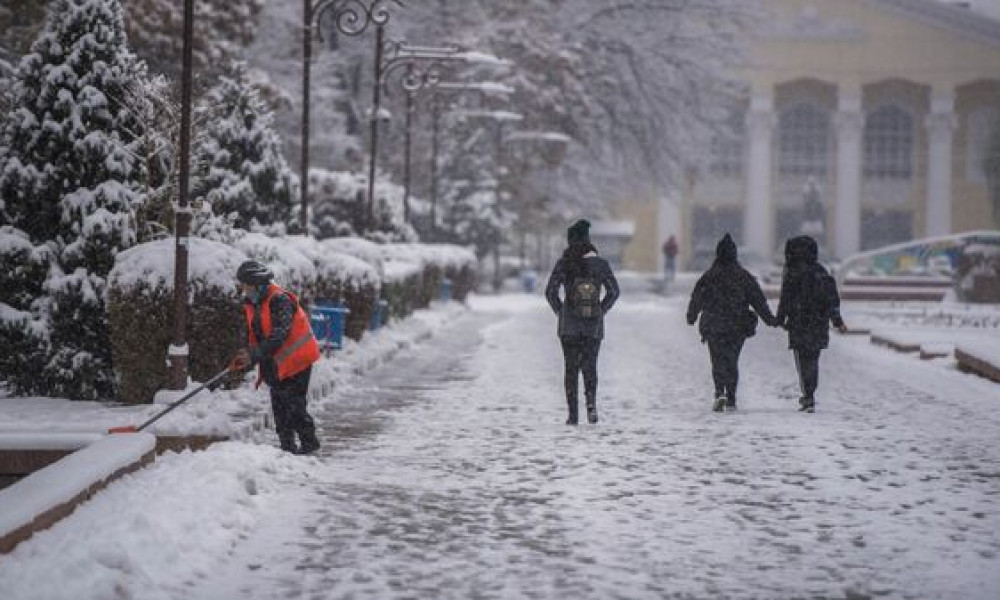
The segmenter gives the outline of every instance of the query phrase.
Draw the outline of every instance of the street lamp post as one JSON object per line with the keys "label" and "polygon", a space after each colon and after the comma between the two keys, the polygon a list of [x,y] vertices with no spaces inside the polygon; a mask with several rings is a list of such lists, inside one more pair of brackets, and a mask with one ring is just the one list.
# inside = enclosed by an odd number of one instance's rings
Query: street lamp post
{"label": "street lamp post", "polygon": [[188,200],[190,165],[190,137],[192,102],[193,11],[193,0],[185,0],[184,5],[182,70],[182,93],[180,139],[180,157],[178,191],[178,199],[175,211],[175,268],[173,310],[173,327],[171,343],[168,352],[168,388],[176,390],[186,388],[188,376],[188,348],[186,344],[188,256],[189,232],[192,215]]}
{"label": "street lamp post", "polygon": [[377,148],[377,134],[380,91],[384,28],[390,17],[389,9],[386,5],[390,2],[402,7],[400,0],[319,0],[303,0],[303,97],[301,165],[301,205],[300,224],[304,233],[308,233],[308,186],[310,123],[310,85],[312,50],[312,28],[316,25],[318,37],[322,41],[322,29],[318,25],[324,15],[331,11],[336,30],[345,35],[354,37],[362,35],[373,24],[376,30],[375,65],[375,83],[373,91],[373,109],[370,119],[372,150],[369,181],[368,223],[371,228],[375,224],[373,198],[374,188],[375,152]]}

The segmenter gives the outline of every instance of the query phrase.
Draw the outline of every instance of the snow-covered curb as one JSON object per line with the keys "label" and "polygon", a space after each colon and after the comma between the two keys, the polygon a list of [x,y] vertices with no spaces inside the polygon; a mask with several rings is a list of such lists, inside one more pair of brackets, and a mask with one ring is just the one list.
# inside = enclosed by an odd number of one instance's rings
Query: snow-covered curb
{"label": "snow-covered curb", "polygon": [[8,552],[16,545],[37,531],[48,527],[74,510],[76,506],[112,480],[131,470],[136,469],[152,461],[156,440],[154,436],[143,433],[108,436],[32,474],[16,484],[0,491],[0,554]]}

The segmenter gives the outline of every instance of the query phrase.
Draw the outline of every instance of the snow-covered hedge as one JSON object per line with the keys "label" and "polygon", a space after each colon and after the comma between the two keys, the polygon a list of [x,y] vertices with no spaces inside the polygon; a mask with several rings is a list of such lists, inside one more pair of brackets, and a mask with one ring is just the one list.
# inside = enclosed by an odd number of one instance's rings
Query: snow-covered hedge
{"label": "snow-covered hedge", "polygon": [[[150,403],[156,391],[164,386],[167,373],[166,356],[170,341],[174,275],[174,238],[139,245],[119,254],[109,277],[110,283],[108,303],[114,365],[119,384],[119,400],[131,403]],[[205,381],[222,369],[235,350],[245,345],[245,326],[235,275],[237,267],[248,258],[243,252],[218,242],[190,237],[189,256],[189,305],[187,331],[189,351],[189,373],[194,380]]]}
{"label": "snow-covered hedge", "polygon": [[310,259],[317,270],[317,284],[310,295],[313,301],[342,301],[350,311],[345,327],[345,334],[352,339],[360,340],[367,329],[381,288],[381,281],[376,267],[358,258],[338,252],[324,242],[303,236],[289,236],[284,239],[290,246]]}
{"label": "snow-covered hedge", "polygon": [[310,257],[304,254],[280,238],[273,238],[260,233],[246,233],[237,237],[233,245],[252,259],[267,265],[275,276],[275,282],[302,297],[303,303],[310,303],[310,294],[315,291],[319,277],[317,269]]}
{"label": "snow-covered hedge", "polygon": [[385,244],[384,249],[386,260],[409,261],[419,264],[422,271],[421,296],[418,305],[425,308],[430,301],[437,298],[442,280],[447,277],[452,283],[452,298],[463,302],[468,294],[475,286],[476,280],[475,276],[477,261],[474,252],[466,248],[449,244]]}

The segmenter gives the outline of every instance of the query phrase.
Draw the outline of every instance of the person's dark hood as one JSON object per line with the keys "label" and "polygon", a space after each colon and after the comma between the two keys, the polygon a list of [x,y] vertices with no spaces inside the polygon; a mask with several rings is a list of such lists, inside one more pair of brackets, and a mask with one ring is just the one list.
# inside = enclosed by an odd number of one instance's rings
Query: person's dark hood
{"label": "person's dark hood", "polygon": [[786,264],[814,264],[818,262],[818,244],[811,236],[797,236],[786,241],[785,248],[785,256]]}
{"label": "person's dark hood", "polygon": [[729,233],[727,233],[718,243],[716,249],[716,260],[722,263],[735,263],[738,258],[737,246]]}

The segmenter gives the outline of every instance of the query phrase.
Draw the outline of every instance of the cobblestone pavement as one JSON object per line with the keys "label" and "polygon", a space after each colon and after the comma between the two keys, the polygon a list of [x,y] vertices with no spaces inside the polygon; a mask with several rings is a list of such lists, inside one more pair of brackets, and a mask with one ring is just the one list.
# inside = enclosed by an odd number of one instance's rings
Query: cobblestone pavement
{"label": "cobblestone pavement", "polygon": [[342,391],[321,418],[325,447],[310,478],[287,481],[287,496],[256,534],[236,547],[228,568],[189,586],[192,598],[999,598],[1000,586],[1000,392],[994,384],[870,346],[865,340],[837,338],[822,360],[817,414],[798,414],[795,371],[780,332],[763,331],[747,345],[742,362],[740,411],[731,415],[710,413],[708,353],[684,322],[680,300],[625,300],[610,318],[600,363],[599,426],[564,427],[560,355],[552,317],[540,300],[506,309],[500,301],[482,300],[450,327]]}

